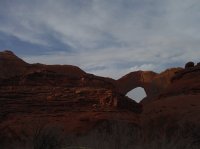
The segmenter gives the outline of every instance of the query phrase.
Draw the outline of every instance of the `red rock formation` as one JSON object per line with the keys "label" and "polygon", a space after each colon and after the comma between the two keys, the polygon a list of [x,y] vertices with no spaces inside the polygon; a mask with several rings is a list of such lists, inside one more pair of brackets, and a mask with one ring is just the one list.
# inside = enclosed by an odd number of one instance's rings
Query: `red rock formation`
{"label": "red rock formation", "polygon": [[10,51],[3,51],[5,52],[0,52],[0,67],[1,69],[0,74],[0,78],[7,78],[18,75],[23,74],[25,72],[26,68],[28,65],[27,63],[20,59]]}
{"label": "red rock formation", "polygon": [[[29,125],[38,119],[44,120],[48,123],[53,123],[55,122],[64,126],[66,131],[83,130],[87,130],[100,120],[111,119],[123,119],[126,117],[133,123],[138,123],[138,113],[141,113],[141,106],[131,99],[119,94],[115,89],[115,80],[108,78],[99,77],[86,73],[78,67],[69,65],[54,65],[32,64],[28,64],[9,51],[0,52],[0,127],[0,131],[6,127],[9,127],[9,130],[17,131],[22,129],[15,129],[18,128],[25,129],[22,124]],[[85,124],[85,121],[81,121],[81,117],[85,117],[85,119],[90,119],[89,124]],[[127,113],[130,116],[126,116]]]}
{"label": "red rock formation", "polygon": [[180,68],[172,68],[174,69],[169,69],[159,74],[156,73],[151,71],[140,71],[132,72],[117,80],[116,86],[117,89],[120,93],[125,95],[126,94],[133,89],[137,87],[143,87],[146,93],[148,98],[152,98],[157,96],[163,92],[171,83],[171,80],[175,73],[182,69]]}
{"label": "red rock formation", "polygon": [[185,69],[194,67],[194,62],[189,62],[185,64]]}
{"label": "red rock formation", "polygon": [[[155,127],[158,127],[157,122],[160,126],[165,124],[166,120],[182,122],[187,121],[200,124],[199,110],[200,104],[200,69],[198,65],[188,69],[177,68],[169,69],[159,74],[151,71],[140,71],[132,72],[123,77],[118,80],[96,76],[85,72],[76,66],[66,65],[56,65],[28,64],[9,51],[0,52],[0,131],[17,137],[26,130],[31,130],[35,125],[41,121],[50,124],[63,125],[65,132],[80,132],[87,131],[97,125],[100,121],[109,120],[135,124],[142,129],[152,129],[149,125],[156,123]],[[137,103],[125,96],[130,91],[137,87],[144,87],[148,97],[142,101],[142,105]]]}
{"label": "red rock formation", "polygon": [[172,83],[165,89],[161,95],[162,96],[172,96],[182,94],[186,94],[190,93],[192,94],[199,93],[200,91],[200,68],[196,66],[197,67],[187,68],[182,70],[177,73],[172,77],[171,81]]}
{"label": "red rock formation", "polygon": [[[142,122],[144,126],[145,127],[153,121],[157,123],[156,127],[160,126],[158,125],[163,122],[167,125],[172,125],[176,123],[178,123],[182,125],[184,123],[188,123],[192,125],[195,124],[199,126],[200,122],[200,113],[199,109],[200,105],[200,71],[199,67],[192,67],[194,68],[189,68],[183,69],[181,70],[172,77],[172,80],[165,90],[162,91],[158,96],[153,98],[147,102],[143,102],[143,110],[144,110],[141,116]],[[161,118],[163,118],[162,122],[161,122]],[[164,126],[167,127],[169,126]]]}

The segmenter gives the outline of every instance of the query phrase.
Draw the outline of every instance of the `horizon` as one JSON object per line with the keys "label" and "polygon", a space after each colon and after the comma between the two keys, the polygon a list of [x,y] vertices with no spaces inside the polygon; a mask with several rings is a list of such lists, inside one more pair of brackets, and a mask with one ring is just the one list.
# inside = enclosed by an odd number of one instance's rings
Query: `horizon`
{"label": "horizon", "polygon": [[157,72],[161,72],[170,67],[183,67],[186,62],[191,61],[198,62],[200,53],[200,33],[199,29],[200,17],[200,1],[196,0],[169,0],[165,1],[153,0],[84,0],[61,0],[57,1],[49,0],[37,0],[33,1],[29,0],[0,0],[0,49],[9,49],[29,63],[60,64],[68,64],[77,66],[87,72],[100,76],[108,77],[116,79],[130,72],[140,70],[151,70]]}
{"label": "horizon", "polygon": [[[145,88],[140,87],[136,87],[136,88],[127,93],[126,96],[127,96],[132,99],[139,103],[143,98],[147,97],[146,93],[144,89]],[[29,63],[22,58],[21,58],[12,51],[8,49],[5,49],[7,50],[0,51],[0,56],[2,51],[2,53],[7,53],[11,54],[18,59],[23,61],[28,64],[34,64],[32,65],[36,64],[40,64],[44,65],[42,64],[47,65],[44,63],[36,63],[38,62],[34,63]],[[57,65],[57,64],[51,64],[53,65]],[[74,66],[76,65],[72,65],[70,66]],[[85,71],[85,72],[89,74],[89,73]],[[80,67],[76,66],[77,67],[79,68]],[[61,64],[58,64],[58,66],[59,65]],[[122,75],[121,77],[123,77]],[[115,80],[117,80],[116,78]]]}

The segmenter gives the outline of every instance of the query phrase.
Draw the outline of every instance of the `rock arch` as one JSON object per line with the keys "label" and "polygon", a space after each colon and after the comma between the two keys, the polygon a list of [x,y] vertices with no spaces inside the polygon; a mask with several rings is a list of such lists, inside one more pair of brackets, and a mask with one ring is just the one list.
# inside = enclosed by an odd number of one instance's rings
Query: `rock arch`
{"label": "rock arch", "polygon": [[147,95],[147,97],[154,97],[158,95],[171,84],[171,79],[174,75],[179,69],[175,68],[173,69],[169,69],[159,74],[156,73],[152,71],[138,71],[132,72],[124,76],[116,81],[116,88],[118,92],[124,95],[125,95],[130,91],[138,87],[143,87]]}
{"label": "rock arch", "polygon": [[118,92],[120,92],[122,94],[127,94],[127,93],[135,88],[140,87],[144,88],[144,89],[148,96],[149,93],[147,92],[149,92],[148,87],[152,81],[153,79],[156,75],[156,73],[152,72],[134,71],[136,72],[132,72],[124,76],[118,80],[117,81],[117,88]]}

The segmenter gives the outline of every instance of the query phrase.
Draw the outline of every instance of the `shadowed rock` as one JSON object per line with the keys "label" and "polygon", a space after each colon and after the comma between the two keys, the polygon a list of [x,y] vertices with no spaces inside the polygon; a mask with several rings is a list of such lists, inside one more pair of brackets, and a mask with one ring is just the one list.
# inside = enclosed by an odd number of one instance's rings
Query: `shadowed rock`
{"label": "shadowed rock", "polygon": [[[164,131],[178,130],[174,125],[176,121],[181,125],[182,122],[186,121],[199,126],[200,122],[200,115],[199,111],[200,101],[200,69],[198,66],[186,68],[171,68],[161,73],[157,73],[150,71],[138,71],[130,73],[117,80],[109,78],[101,77],[86,73],[78,67],[69,65],[58,65],[28,64],[9,51],[0,52],[0,132],[9,138],[8,140],[23,140],[23,138],[28,138],[32,131],[39,125],[58,126],[62,128],[62,132],[68,134],[87,134],[99,124],[105,122],[123,123],[126,126],[116,126],[116,136],[120,136],[119,131],[124,132],[124,128],[129,128],[128,124],[134,125],[141,130],[143,140],[146,136],[151,142],[152,133],[157,131],[160,136],[165,136]],[[143,87],[147,94],[147,98],[143,99],[140,104],[125,96],[128,92],[137,87]],[[134,140],[132,135],[127,138],[122,137],[120,138]],[[103,125],[102,132],[108,131]],[[94,135],[93,139],[98,140]],[[181,134],[177,131],[173,133]],[[113,143],[116,144],[116,139]]]}
{"label": "shadowed rock", "polygon": [[140,87],[144,88],[148,98],[152,98],[157,96],[163,92],[171,83],[171,80],[174,75],[179,71],[182,69],[180,68],[172,68],[174,69],[169,69],[159,74],[156,73],[151,71],[140,71],[132,72],[124,76],[118,80],[116,82],[117,90],[122,94],[127,94],[127,93],[135,88]]}
{"label": "shadowed rock", "polygon": [[189,62],[185,64],[185,69],[194,67],[194,62]]}
{"label": "shadowed rock", "polygon": [[[12,98],[16,97],[29,100],[37,100],[44,101],[49,100],[53,101],[58,100],[67,101],[73,103],[77,105],[82,103],[89,106],[98,105],[98,107],[104,107],[114,109],[112,108],[126,109],[126,101],[129,110],[138,112],[138,108],[134,108],[137,103],[135,102],[128,102],[128,100],[132,101],[132,99],[127,100],[125,96],[118,94],[115,89],[114,80],[107,78],[99,77],[86,73],[78,67],[69,65],[54,65],[32,64],[26,64],[24,65],[18,65],[16,72],[13,68],[11,75],[7,75],[7,71],[1,72],[2,76],[0,82],[2,86],[0,98]],[[15,61],[19,62],[21,60],[13,55]],[[4,59],[4,63],[8,64],[6,63],[7,59]],[[4,66],[5,70],[10,69]],[[134,105],[130,108],[130,104]]]}

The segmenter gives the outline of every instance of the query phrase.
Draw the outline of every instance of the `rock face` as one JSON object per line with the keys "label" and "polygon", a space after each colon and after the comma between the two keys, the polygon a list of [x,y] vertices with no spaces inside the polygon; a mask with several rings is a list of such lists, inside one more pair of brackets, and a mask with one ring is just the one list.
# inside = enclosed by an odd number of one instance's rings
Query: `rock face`
{"label": "rock face", "polygon": [[20,59],[10,51],[3,51],[5,52],[0,52],[0,67],[1,69],[0,74],[0,78],[7,78],[21,74],[25,71],[26,67],[28,67],[28,64],[22,60]]}
{"label": "rock face", "polygon": [[[9,51],[0,52],[0,131],[8,127],[11,130],[15,131],[20,130],[15,128],[23,128],[22,124],[29,125],[37,120],[35,119],[42,119],[49,123],[56,123],[61,124],[65,127],[65,131],[86,130],[100,120],[111,119],[122,119],[126,117],[133,123],[138,123],[138,115],[142,110],[142,106],[124,95],[118,93],[115,88],[115,80],[108,78],[98,77],[91,74],[88,74],[76,66],[66,65],[54,65],[32,64],[28,64]],[[89,119],[89,124],[84,124],[86,123],[80,119]],[[71,124],[67,122],[71,120]]]}
{"label": "rock face", "polygon": [[126,94],[133,89],[137,87],[143,87],[146,93],[148,98],[151,98],[155,97],[159,95],[171,84],[171,80],[172,78],[177,72],[181,70],[181,68],[172,68],[174,69],[169,69],[159,74],[156,73],[151,71],[140,71],[132,72],[128,74],[116,81],[116,87],[119,93],[120,92],[122,94]]}
{"label": "rock face", "polygon": [[185,64],[185,69],[194,67],[194,62],[189,62]]}
{"label": "rock face", "polygon": [[[181,68],[171,68],[159,74],[151,71],[138,71],[130,73],[117,80],[109,78],[99,77],[85,72],[76,66],[66,65],[55,65],[33,64],[29,64],[20,59],[10,51],[0,52],[0,132],[19,139],[19,134],[27,135],[32,128],[43,122],[50,124],[62,126],[65,132],[86,132],[94,127],[102,121],[116,121],[128,124],[134,124],[145,132],[158,127],[163,126],[163,129],[168,128],[167,120],[170,120],[170,127],[176,119],[180,124],[184,121],[200,124],[200,115],[199,111],[200,103],[200,69],[199,65],[187,64],[185,69]],[[143,99],[140,105],[125,95],[135,87],[143,87],[147,94],[147,98]]]}
{"label": "rock face", "polygon": [[[64,99],[72,95],[75,101],[76,95],[85,95],[81,98],[87,98],[89,104],[99,104],[103,106],[107,105],[111,107],[120,107],[121,99],[118,99],[119,94],[115,91],[115,87],[113,84],[114,80],[107,78],[99,77],[86,73],[78,67],[69,65],[54,65],[32,64],[28,64],[23,61],[16,56],[10,51],[0,52],[0,61],[1,71],[0,75],[1,91],[1,95],[5,98],[9,99],[11,96],[31,100],[37,99],[38,100],[69,100],[69,102],[74,101],[69,98],[70,99]],[[91,98],[88,94],[93,94],[92,99]],[[98,97],[103,96],[99,101]],[[124,96],[125,100],[123,101],[128,101]],[[95,96],[97,97],[95,100]],[[137,103],[133,103],[134,105]],[[133,111],[135,110],[133,107]],[[101,100],[106,99],[103,101]]]}
{"label": "rock face", "polygon": [[[180,124],[183,125],[183,123],[189,123],[189,125],[195,125],[199,126],[200,124],[200,114],[199,110],[200,104],[200,68],[196,66],[190,68],[182,69],[175,73],[171,79],[171,83],[157,96],[153,98],[149,99],[143,101],[143,111],[141,117],[142,115],[142,122],[145,128],[146,126],[154,121],[154,125],[157,125],[154,127],[159,127],[163,121],[166,124],[162,125],[165,127],[169,127],[169,125],[176,125]],[[195,128],[191,128],[192,131]],[[186,127],[187,130],[189,126]]]}
{"label": "rock face", "polygon": [[173,95],[186,94],[190,93],[193,94],[200,93],[200,67],[196,66],[194,67],[189,68],[191,69],[186,69],[188,68],[179,71],[172,77],[171,82],[172,82],[161,95],[171,96]]}

